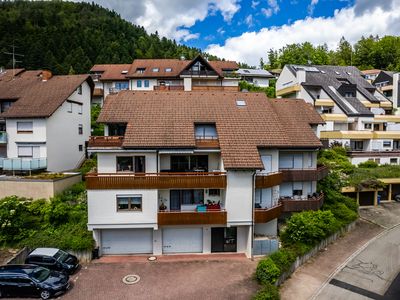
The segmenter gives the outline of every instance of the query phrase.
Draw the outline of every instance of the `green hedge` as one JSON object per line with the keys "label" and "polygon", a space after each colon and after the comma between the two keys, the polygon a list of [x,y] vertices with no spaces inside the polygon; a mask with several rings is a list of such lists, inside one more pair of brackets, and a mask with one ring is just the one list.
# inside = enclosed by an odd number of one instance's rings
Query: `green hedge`
{"label": "green hedge", "polygon": [[259,283],[263,284],[267,284],[269,283],[274,284],[277,280],[281,274],[280,270],[275,264],[273,260],[269,257],[268,258],[261,260],[258,264],[256,270],[256,277]]}
{"label": "green hedge", "polygon": [[268,283],[264,285],[262,289],[258,291],[256,295],[251,299],[255,300],[278,300],[280,299],[279,290],[276,286]]}

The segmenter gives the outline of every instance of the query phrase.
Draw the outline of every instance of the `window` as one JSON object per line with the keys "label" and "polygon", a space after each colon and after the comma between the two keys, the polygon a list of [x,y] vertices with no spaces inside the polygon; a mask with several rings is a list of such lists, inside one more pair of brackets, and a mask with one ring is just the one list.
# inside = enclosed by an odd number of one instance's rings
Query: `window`
{"label": "window", "polygon": [[118,157],[116,158],[117,162],[117,172],[128,172],[145,173],[145,156],[133,156],[135,157],[129,156],[124,156],[122,157]]}
{"label": "window", "polygon": [[370,123],[365,123],[364,125],[364,129],[372,129],[372,124]]}
{"label": "window", "polygon": [[0,102],[0,113],[6,112],[9,108],[11,106],[11,102]]}
{"label": "window", "polygon": [[73,109],[73,103],[71,102],[66,102],[67,107],[67,111],[68,113],[72,113]]}
{"label": "window", "polygon": [[391,147],[392,145],[391,146],[391,141],[383,141],[383,147]]}
{"label": "window", "polygon": [[209,189],[209,196],[220,196],[220,189]]}
{"label": "window", "polygon": [[379,124],[374,124],[373,127],[374,132],[375,131],[379,131]]}
{"label": "window", "polygon": [[154,68],[153,67],[152,72],[159,72],[159,68]]}
{"label": "window", "polygon": [[172,68],[165,68],[165,72],[172,72]]}
{"label": "window", "polygon": [[32,121],[30,122],[17,122],[17,132],[20,133],[32,133],[33,131],[33,123]]}
{"label": "window", "polygon": [[143,74],[145,72],[145,68],[137,68],[136,70],[136,74],[137,73]]}
{"label": "window", "polygon": [[149,80],[144,80],[144,87],[148,88],[149,86]]}
{"label": "window", "polygon": [[195,127],[195,135],[196,139],[217,139],[218,137],[215,124],[196,124]]}
{"label": "window", "polygon": [[117,91],[124,90],[128,90],[129,88],[129,83],[127,82],[121,81],[123,82],[116,82],[115,85],[115,89],[119,90]]}
{"label": "window", "polygon": [[78,94],[81,95],[82,95],[82,85],[80,85],[77,90]]}
{"label": "window", "polygon": [[390,158],[390,164],[397,164],[398,163],[398,159],[396,158]]}
{"label": "window", "polygon": [[356,97],[355,93],[353,92],[345,92],[345,96],[343,97],[347,98]]}
{"label": "window", "polygon": [[117,195],[117,211],[142,211],[142,195]]}
{"label": "window", "polygon": [[332,113],[332,108],[323,108],[322,111],[323,114],[328,114]]}
{"label": "window", "polygon": [[78,149],[81,153],[83,150],[83,146],[81,143],[78,147]]}
{"label": "window", "polygon": [[84,125],[80,124],[78,126],[78,134],[81,135],[83,134],[83,126]]}
{"label": "window", "polygon": [[27,158],[36,158],[40,157],[40,147],[38,146],[18,146],[18,150],[17,148],[18,153],[18,157],[22,158],[26,157]]}
{"label": "window", "polygon": [[171,209],[174,210],[178,209],[179,211],[179,206],[182,205],[186,205],[203,204],[204,202],[204,190],[202,189],[187,189],[183,190],[170,190],[170,195]]}
{"label": "window", "polygon": [[396,150],[400,149],[400,141],[398,140],[394,140],[393,143],[393,149]]}
{"label": "window", "polygon": [[207,172],[208,170],[208,156],[206,155],[196,155],[188,156],[181,155],[177,156],[171,156],[171,171],[176,172],[200,171],[204,171]]}
{"label": "window", "polygon": [[303,167],[303,156],[301,153],[297,153],[293,154],[282,153],[279,157],[279,168],[282,169],[302,169]]}
{"label": "window", "polygon": [[354,145],[352,150],[360,151],[363,150],[363,141],[354,141]]}
{"label": "window", "polygon": [[140,88],[142,87],[142,81],[141,80],[137,80],[137,87]]}
{"label": "window", "polygon": [[236,100],[236,105],[240,107],[246,106],[246,101],[244,100]]}
{"label": "window", "polygon": [[78,114],[82,114],[83,110],[83,105],[78,105]]}

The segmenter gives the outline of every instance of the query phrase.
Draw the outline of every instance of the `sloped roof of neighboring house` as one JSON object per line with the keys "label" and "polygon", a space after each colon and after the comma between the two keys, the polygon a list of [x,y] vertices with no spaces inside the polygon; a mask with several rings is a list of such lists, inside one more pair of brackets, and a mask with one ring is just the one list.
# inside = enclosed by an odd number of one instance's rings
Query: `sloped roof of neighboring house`
{"label": "sloped roof of neighboring house", "polygon": [[18,69],[6,69],[1,71],[0,74],[0,80],[6,80],[18,75],[22,72],[26,71],[25,70],[24,68],[20,68]]}
{"label": "sloped roof of neighboring house", "polygon": [[[309,125],[323,123],[319,114],[315,112],[313,108],[302,100],[269,100],[264,93],[221,92],[182,92],[178,91],[162,92],[122,91],[117,94],[108,96],[97,121],[105,123],[128,123],[122,147],[129,148],[148,148],[152,149],[167,148],[177,148],[190,149],[195,148],[195,123],[215,123],[225,169],[263,169],[258,148],[317,148],[322,145]],[[238,105],[237,100],[244,100],[245,106]],[[297,106],[292,104],[296,101]]]}
{"label": "sloped roof of neighboring house", "polygon": [[248,76],[259,77],[274,78],[274,75],[273,75],[269,72],[267,70],[259,69],[243,69],[241,68],[237,70],[236,73],[241,75]]}
{"label": "sloped roof of neighboring house", "polygon": [[[205,60],[202,56],[199,55],[192,60],[168,59],[138,59],[134,60],[127,75],[128,77],[135,78],[163,78],[161,77],[169,78],[178,77],[186,68],[197,60],[201,60],[205,63],[209,65],[219,76],[223,77],[224,70],[235,70],[239,68],[238,64],[233,61],[209,61]],[[154,69],[158,69],[158,71],[153,71]],[[137,71],[141,69],[143,71]]]}
{"label": "sloped roof of neighboring house", "polygon": [[361,73],[355,66],[331,66],[309,65],[305,66],[297,65],[287,65],[288,69],[295,75],[296,75],[297,70],[306,70],[306,81],[302,83],[302,84],[312,97],[313,96],[310,91],[313,87],[317,86],[322,88],[337,104],[346,114],[355,116],[358,115],[369,116],[374,114],[363,105],[359,99],[353,97],[351,99],[342,97],[339,93],[336,92],[339,87],[343,84],[339,79],[345,79],[351,84],[356,85],[357,91],[365,97],[369,101],[372,103],[380,103],[381,101],[372,94],[376,89],[373,85],[363,78]]}
{"label": "sloped roof of neighboring house", "polygon": [[100,80],[103,81],[126,80],[128,80],[126,77],[130,69],[131,65],[132,64],[96,64],[91,68],[90,72],[93,73],[101,73]]}
{"label": "sloped roof of neighboring house", "polygon": [[0,99],[10,99],[14,102],[7,111],[1,114],[1,117],[8,118],[43,117],[48,117],[53,114],[83,82],[87,81],[93,90],[94,85],[92,80],[89,75],[77,75],[53,76],[46,81],[42,80],[41,71],[27,71],[15,77],[11,80],[0,80]]}
{"label": "sloped roof of neighboring house", "polygon": [[382,70],[378,69],[372,69],[368,70],[364,70],[360,72],[363,73],[365,75],[372,75],[377,74]]}

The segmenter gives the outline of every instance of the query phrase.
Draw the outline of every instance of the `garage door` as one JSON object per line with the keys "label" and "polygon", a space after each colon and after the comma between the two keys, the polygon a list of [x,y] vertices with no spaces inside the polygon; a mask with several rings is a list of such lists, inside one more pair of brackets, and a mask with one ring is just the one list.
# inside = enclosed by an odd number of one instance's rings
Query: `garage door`
{"label": "garage door", "polygon": [[153,237],[152,239],[153,229],[108,229],[106,230],[102,230],[101,242],[102,244],[102,254],[142,254],[153,253]]}
{"label": "garage door", "polygon": [[162,232],[163,246],[163,253],[199,253],[203,252],[203,232],[202,228],[164,228]]}

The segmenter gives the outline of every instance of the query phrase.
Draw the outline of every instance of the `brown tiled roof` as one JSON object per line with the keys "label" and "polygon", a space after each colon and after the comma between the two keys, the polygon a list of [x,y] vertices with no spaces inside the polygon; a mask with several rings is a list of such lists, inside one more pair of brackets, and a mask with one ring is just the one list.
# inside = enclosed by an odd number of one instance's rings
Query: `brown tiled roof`
{"label": "brown tiled roof", "polygon": [[368,70],[365,70],[361,71],[362,73],[366,75],[373,74],[377,74],[381,72],[381,70],[379,69],[372,69]]}
{"label": "brown tiled roof", "polygon": [[239,65],[234,61],[209,61],[209,64],[221,75],[222,75],[224,70],[226,69],[231,70],[235,70],[239,69]]}
{"label": "brown tiled roof", "polygon": [[17,99],[6,112],[1,114],[1,117],[7,118],[24,117],[48,117],[54,113],[57,109],[83,82],[88,81],[89,85],[93,88],[93,83],[89,75],[77,75],[55,76],[46,81],[42,81],[41,77],[34,75],[36,71],[25,71],[22,76],[15,77],[13,80],[6,81],[0,80],[0,99]]}
{"label": "brown tiled roof", "polygon": [[90,72],[94,73],[95,72],[102,72],[100,79],[101,81],[122,80],[127,80],[126,75],[128,74],[126,73],[122,74],[123,71],[129,71],[131,66],[131,64],[96,64],[98,65],[94,65],[91,69]]}
{"label": "brown tiled roof", "polygon": [[7,69],[3,70],[0,74],[0,80],[7,80],[13,77],[13,76],[17,76],[21,74],[21,73],[25,71],[25,69],[24,68],[21,68],[17,69]]}
{"label": "brown tiled roof", "polygon": [[[98,120],[105,123],[120,122],[127,124],[123,147],[130,148],[195,148],[194,123],[216,123],[221,153],[226,169],[259,169],[263,168],[257,148],[301,148],[320,147],[321,143],[308,124],[321,122],[320,116],[303,101],[296,101],[296,105],[286,103],[285,100],[270,100],[262,93],[222,92],[158,92],[121,91],[117,94],[108,96]],[[245,100],[246,106],[237,106],[236,100]]]}
{"label": "brown tiled roof", "polygon": [[[128,74],[129,77],[137,77],[141,78],[145,77],[149,78],[160,77],[177,77],[180,73],[191,61],[187,60],[171,59],[135,59],[132,64],[130,70]],[[139,68],[145,68],[144,73],[138,73],[137,70]],[[168,68],[172,68],[171,72],[166,72],[165,69]],[[157,72],[153,72],[153,68],[157,68],[160,70]]]}

